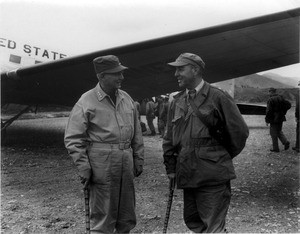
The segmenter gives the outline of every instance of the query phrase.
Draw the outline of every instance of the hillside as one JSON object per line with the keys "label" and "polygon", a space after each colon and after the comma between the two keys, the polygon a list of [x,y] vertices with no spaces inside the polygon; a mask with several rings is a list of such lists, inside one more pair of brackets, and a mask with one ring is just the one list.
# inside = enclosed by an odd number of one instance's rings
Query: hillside
{"label": "hillside", "polygon": [[280,88],[294,88],[295,86],[290,85],[285,82],[286,81],[284,77],[280,80],[275,80],[265,76],[256,74],[252,74],[254,75],[245,76],[235,79],[235,87],[248,88],[266,89],[267,88],[273,87],[277,89]]}
{"label": "hillside", "polygon": [[259,103],[266,103],[269,97],[268,88],[272,87],[276,88],[278,93],[290,101],[294,103],[296,95],[299,91],[297,87],[292,85],[291,79],[286,79],[284,76],[279,79],[279,75],[277,80],[269,78],[264,75],[253,74],[253,75],[246,76],[235,79],[235,92],[234,96],[236,101],[240,102]]}
{"label": "hillside", "polygon": [[266,73],[264,73],[263,76],[271,79],[275,81],[282,82],[284,81],[285,84],[295,87],[296,86],[298,86],[299,81],[300,83],[300,78],[298,77],[285,77],[274,73],[268,72]]}

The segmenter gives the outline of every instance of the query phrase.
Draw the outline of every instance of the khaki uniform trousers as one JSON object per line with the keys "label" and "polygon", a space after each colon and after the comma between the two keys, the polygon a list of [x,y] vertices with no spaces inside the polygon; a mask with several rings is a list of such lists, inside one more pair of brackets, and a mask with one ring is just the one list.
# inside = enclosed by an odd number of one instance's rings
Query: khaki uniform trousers
{"label": "khaki uniform trousers", "polygon": [[[134,182],[132,149],[122,146],[123,149],[120,149],[120,145],[116,144],[111,145],[107,144],[100,144],[99,147],[92,146],[92,147],[89,151],[89,158],[92,169],[92,180],[90,186],[90,203],[91,233],[128,233],[136,226],[135,203],[135,195]],[[108,145],[105,150],[105,145]]]}

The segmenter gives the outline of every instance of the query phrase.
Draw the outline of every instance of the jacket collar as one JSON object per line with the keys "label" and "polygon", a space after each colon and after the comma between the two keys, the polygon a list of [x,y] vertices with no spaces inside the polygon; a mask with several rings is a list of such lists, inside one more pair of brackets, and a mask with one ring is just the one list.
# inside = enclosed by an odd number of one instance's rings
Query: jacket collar
{"label": "jacket collar", "polygon": [[201,89],[197,94],[194,100],[196,106],[198,107],[202,105],[202,104],[205,100],[208,95],[210,88],[210,86],[205,80],[203,86]]}
{"label": "jacket collar", "polygon": [[178,100],[176,102],[176,106],[177,106],[181,109],[185,110],[186,106],[186,102],[187,94],[185,90],[183,91],[182,91],[174,96],[174,99]]}
{"label": "jacket collar", "polygon": [[[96,87],[94,89],[96,93],[98,101],[100,102],[107,96],[109,99],[109,95],[104,92],[99,83],[97,83]],[[124,97],[123,93],[118,90],[116,92],[117,102],[118,104],[118,98],[119,100],[119,101],[123,99]]]}
{"label": "jacket collar", "polygon": [[[198,93],[197,94],[194,100],[196,106],[198,107],[202,105],[202,104],[205,100],[208,95],[210,89],[210,85],[205,80],[204,83],[202,87]],[[173,97],[176,99],[178,99],[177,104],[176,104],[179,108],[184,109],[186,105],[186,102],[187,94],[185,90],[183,91],[182,91]]]}
{"label": "jacket collar", "polygon": [[[204,80],[202,79],[200,83],[199,83],[195,89],[196,90],[196,94],[198,94],[202,88],[204,84]],[[186,91],[187,96],[189,91],[187,88]]]}

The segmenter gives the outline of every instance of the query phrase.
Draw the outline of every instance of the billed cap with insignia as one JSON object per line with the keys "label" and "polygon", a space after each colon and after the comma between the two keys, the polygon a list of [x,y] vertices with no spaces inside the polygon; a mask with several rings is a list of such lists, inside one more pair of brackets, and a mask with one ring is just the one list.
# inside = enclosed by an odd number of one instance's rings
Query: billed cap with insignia
{"label": "billed cap with insignia", "polygon": [[198,55],[190,53],[182,53],[176,60],[176,61],[169,63],[168,64],[172,66],[178,67],[188,65],[188,64],[201,67],[203,69],[205,68],[205,64],[203,60]]}
{"label": "billed cap with insignia", "polygon": [[109,73],[116,73],[124,70],[129,68],[122,65],[121,64],[118,58],[119,57],[117,57],[113,55],[106,55],[108,56],[103,56],[95,58],[93,61],[94,66],[96,74],[97,73],[102,73],[100,72]]}

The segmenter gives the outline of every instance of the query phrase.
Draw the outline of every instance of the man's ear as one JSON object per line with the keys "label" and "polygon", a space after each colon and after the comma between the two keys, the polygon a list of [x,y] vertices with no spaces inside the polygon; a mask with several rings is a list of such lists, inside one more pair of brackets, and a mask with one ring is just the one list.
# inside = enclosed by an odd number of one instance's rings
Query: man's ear
{"label": "man's ear", "polygon": [[192,70],[194,74],[194,75],[198,74],[199,70],[199,68],[195,66],[192,66]]}
{"label": "man's ear", "polygon": [[104,73],[100,72],[102,73],[98,73],[97,76],[98,80],[102,79],[104,77]]}

